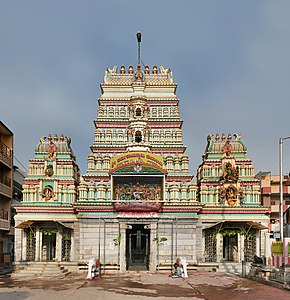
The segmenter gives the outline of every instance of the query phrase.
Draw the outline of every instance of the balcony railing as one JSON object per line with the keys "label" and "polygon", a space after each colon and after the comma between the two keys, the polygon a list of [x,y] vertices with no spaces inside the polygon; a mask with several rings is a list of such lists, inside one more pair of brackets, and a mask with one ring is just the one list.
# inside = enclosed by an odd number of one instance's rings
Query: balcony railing
{"label": "balcony railing", "polygon": [[3,209],[0,209],[0,219],[4,220],[8,220],[9,214],[9,212]]}
{"label": "balcony railing", "polygon": [[11,185],[10,187],[0,181],[0,194],[4,194],[7,197],[11,198],[12,196],[12,189]]}
{"label": "balcony railing", "polygon": [[2,142],[0,142],[0,160],[1,160],[9,166],[12,167],[13,161],[13,153],[11,148],[10,148]]}
{"label": "balcony railing", "polygon": [[7,186],[10,187],[11,187],[11,178],[8,177],[3,174],[0,174],[0,183],[2,183]]}

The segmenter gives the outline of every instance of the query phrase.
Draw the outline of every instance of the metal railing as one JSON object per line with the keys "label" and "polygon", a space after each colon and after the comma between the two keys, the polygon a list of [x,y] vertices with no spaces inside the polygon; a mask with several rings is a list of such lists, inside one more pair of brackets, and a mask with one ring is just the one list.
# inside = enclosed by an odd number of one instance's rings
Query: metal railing
{"label": "metal railing", "polygon": [[2,142],[0,140],[0,160],[2,160],[10,166],[12,166],[13,154],[13,153],[12,149]]}
{"label": "metal railing", "polygon": [[0,183],[2,183],[7,186],[10,187],[11,187],[11,178],[8,177],[3,174],[0,174]]}
{"label": "metal railing", "polygon": [[4,220],[8,220],[9,212],[3,209],[0,209],[0,219]]}

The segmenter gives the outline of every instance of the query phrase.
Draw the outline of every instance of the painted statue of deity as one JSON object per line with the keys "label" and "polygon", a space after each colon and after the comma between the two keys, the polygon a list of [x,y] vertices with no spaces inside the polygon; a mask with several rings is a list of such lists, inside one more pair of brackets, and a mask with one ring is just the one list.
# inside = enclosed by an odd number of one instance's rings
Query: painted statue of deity
{"label": "painted statue of deity", "polygon": [[226,162],[224,166],[223,175],[222,173],[221,180],[228,181],[237,181],[239,177],[239,169],[238,167],[234,168],[230,162]]}
{"label": "painted statue of deity", "polygon": [[225,144],[222,148],[222,153],[225,153],[227,157],[230,157],[232,150],[232,146],[229,141],[228,139]]}

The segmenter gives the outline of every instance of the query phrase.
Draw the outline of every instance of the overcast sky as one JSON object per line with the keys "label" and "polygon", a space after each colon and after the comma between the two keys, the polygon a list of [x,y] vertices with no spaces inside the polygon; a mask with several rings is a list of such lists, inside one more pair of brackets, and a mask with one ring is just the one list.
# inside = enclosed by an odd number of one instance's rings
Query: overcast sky
{"label": "overcast sky", "polygon": [[[94,128],[93,121],[97,115],[97,99],[100,95],[100,85],[107,67],[136,64],[137,57],[136,32],[142,31],[142,60],[152,68],[154,64],[170,67],[178,87],[177,94],[180,99],[180,110],[183,123],[183,140],[190,158],[191,172],[195,175],[206,145],[206,138],[209,133],[240,133],[248,147],[248,157],[253,160],[256,174],[261,170],[278,174],[278,141],[280,136],[289,136],[290,86],[290,0],[239,0],[140,1],[118,0],[114,1],[32,0],[0,0],[0,118],[14,133],[15,156],[28,169],[28,160],[34,157],[34,149],[41,136],[51,133],[63,133],[71,137],[74,151],[82,173],[86,173],[87,159],[93,139]],[[284,142],[284,173],[290,172],[290,140]]]}

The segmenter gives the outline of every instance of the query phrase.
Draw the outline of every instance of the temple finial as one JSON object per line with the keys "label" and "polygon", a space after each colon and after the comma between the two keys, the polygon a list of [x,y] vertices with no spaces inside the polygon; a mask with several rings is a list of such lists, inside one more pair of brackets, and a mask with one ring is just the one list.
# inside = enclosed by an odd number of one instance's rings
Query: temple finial
{"label": "temple finial", "polygon": [[137,32],[136,37],[137,35],[138,47],[138,65],[140,65],[141,57],[140,59],[140,54],[141,48],[140,50],[141,38],[141,32]]}

